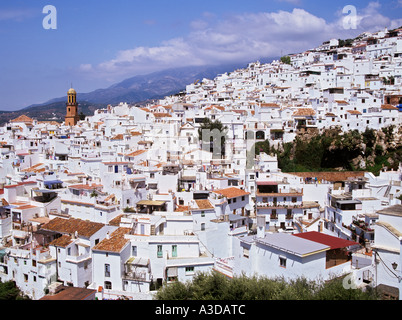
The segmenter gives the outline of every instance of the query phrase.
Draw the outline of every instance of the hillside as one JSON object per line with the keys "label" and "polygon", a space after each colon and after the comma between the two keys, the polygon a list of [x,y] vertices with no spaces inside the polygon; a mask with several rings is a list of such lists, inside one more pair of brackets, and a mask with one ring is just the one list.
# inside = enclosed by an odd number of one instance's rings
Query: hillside
{"label": "hillside", "polygon": [[[79,105],[79,111],[86,115],[93,115],[94,110],[105,107],[109,104],[115,105],[121,102],[125,102],[133,104],[142,104],[147,101],[163,98],[170,95],[175,94],[185,89],[186,85],[205,78],[210,79],[214,78],[219,74],[232,71],[237,68],[244,67],[245,63],[232,64],[213,66],[202,66],[186,67],[170,69],[152,73],[147,75],[140,75],[129,78],[104,89],[100,89],[87,93],[78,93],[77,98]],[[35,104],[16,111],[0,111],[0,125],[23,114],[39,120],[48,120],[63,121],[65,116],[66,96],[52,99],[42,104]]]}
{"label": "hillside", "polygon": [[397,128],[393,126],[389,126],[376,131],[368,128],[360,134],[357,130],[343,132],[339,129],[328,129],[320,133],[316,131],[299,132],[294,142],[285,143],[276,148],[269,145],[269,141],[259,142],[256,145],[256,153],[258,154],[262,151],[268,154],[277,155],[279,167],[285,172],[341,171],[369,171],[377,176],[382,169],[397,170],[400,162],[402,162],[402,127]]}

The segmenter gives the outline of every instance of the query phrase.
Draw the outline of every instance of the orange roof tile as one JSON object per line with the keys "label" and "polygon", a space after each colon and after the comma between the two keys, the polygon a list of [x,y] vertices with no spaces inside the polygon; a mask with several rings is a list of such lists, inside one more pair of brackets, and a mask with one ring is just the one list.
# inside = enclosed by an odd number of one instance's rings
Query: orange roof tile
{"label": "orange roof tile", "polygon": [[316,112],[311,108],[298,108],[293,114],[293,116],[312,116],[316,114]]}
{"label": "orange roof tile", "polygon": [[25,115],[22,115],[20,116],[15,119],[11,120],[11,122],[19,122],[32,123],[33,121],[33,119]]}
{"label": "orange roof tile", "polygon": [[199,209],[214,209],[214,207],[209,200],[205,199],[203,200],[195,200],[196,203]]}
{"label": "orange roof tile", "polygon": [[135,151],[125,155],[126,156],[130,157],[134,157],[142,154],[148,151],[146,150],[137,150]]}
{"label": "orange roof tile", "polygon": [[56,239],[49,243],[49,245],[51,245],[59,247],[67,247],[72,241],[72,237],[68,235],[62,235],[62,236]]}
{"label": "orange roof tile", "polygon": [[356,110],[347,110],[348,113],[356,115],[361,115],[362,113]]}
{"label": "orange roof tile", "polygon": [[389,104],[385,104],[381,106],[382,109],[387,110],[398,110],[398,108]]}
{"label": "orange roof tile", "polygon": [[124,137],[123,134],[117,134],[117,135],[111,138],[111,140],[123,140]]}
{"label": "orange roof tile", "polygon": [[261,103],[261,107],[265,107],[278,108],[280,107],[278,104],[274,103]]}
{"label": "orange roof tile", "polygon": [[104,239],[95,246],[94,245],[93,250],[97,250],[113,252],[120,252],[124,247],[130,240],[125,238],[124,236],[129,233],[131,229],[129,228],[120,227],[113,232],[112,233],[109,238]]}
{"label": "orange roof tile", "polygon": [[100,184],[99,185],[95,184],[89,185],[84,184],[81,184],[77,185],[70,185],[69,188],[74,189],[87,190],[91,190],[102,187],[104,186]]}
{"label": "orange roof tile", "polygon": [[227,188],[218,190],[214,190],[213,192],[224,196],[225,197],[229,199],[241,196],[249,195],[250,193],[238,188],[234,187],[231,187]]}
{"label": "orange roof tile", "polygon": [[42,229],[47,230],[68,234],[73,234],[77,231],[78,235],[85,237],[90,237],[102,228],[104,224],[73,218],[66,219],[57,217],[52,220],[46,224],[42,226]]}
{"label": "orange roof tile", "polygon": [[153,113],[156,118],[167,117],[172,117],[170,114],[166,113]]}

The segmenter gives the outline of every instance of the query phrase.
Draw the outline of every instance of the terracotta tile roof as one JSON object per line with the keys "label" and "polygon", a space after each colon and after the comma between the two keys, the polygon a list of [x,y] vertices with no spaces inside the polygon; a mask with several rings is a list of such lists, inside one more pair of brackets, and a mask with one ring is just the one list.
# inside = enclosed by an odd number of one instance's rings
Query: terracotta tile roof
{"label": "terracotta tile roof", "polygon": [[134,131],[132,131],[130,132],[131,136],[139,136],[143,134],[140,132]]}
{"label": "terracotta tile roof", "polygon": [[347,101],[343,100],[335,100],[336,103],[341,104],[349,104]]}
{"label": "terracotta tile roof", "polygon": [[91,184],[93,185],[79,184],[77,185],[71,185],[67,188],[75,189],[84,190],[93,190],[100,187],[103,187],[103,185]]}
{"label": "terracotta tile roof", "polygon": [[385,104],[381,106],[382,109],[387,110],[398,110],[398,108],[389,104]]}
{"label": "terracotta tile roof", "polygon": [[20,116],[15,119],[11,120],[11,122],[19,122],[32,123],[33,121],[33,119],[25,115],[22,115]]}
{"label": "terracotta tile roof", "polygon": [[218,190],[214,190],[213,192],[224,196],[225,197],[229,199],[232,198],[248,195],[250,194],[249,192],[245,192],[244,190],[234,187],[231,187],[227,188]]}
{"label": "terracotta tile roof", "polygon": [[333,182],[340,181],[345,181],[349,179],[347,178],[353,178],[364,177],[364,172],[297,172],[295,173],[290,173],[292,174],[301,177],[306,178],[317,177],[318,180],[323,179],[327,181]]}
{"label": "terracotta tile roof", "polygon": [[293,116],[312,116],[316,114],[316,112],[311,108],[298,108],[293,114]]}
{"label": "terracotta tile roof", "polygon": [[115,226],[119,226],[121,221],[121,219],[123,216],[124,215],[120,215],[116,217],[109,221],[109,225]]}
{"label": "terracotta tile roof", "polygon": [[78,235],[89,238],[91,236],[101,229],[104,225],[104,224],[73,218],[66,219],[57,217],[52,220],[46,224],[42,226],[42,229],[47,230],[53,231],[66,234],[73,234],[77,231]]}
{"label": "terracotta tile roof", "polygon": [[125,228],[121,227],[112,232],[112,233],[109,238],[104,239],[95,246],[94,245],[93,250],[97,250],[113,252],[120,252],[124,247],[130,240],[125,238],[124,236],[130,232],[130,228]]}
{"label": "terracotta tile roof", "polygon": [[274,103],[261,103],[261,107],[277,108],[281,107],[277,104],[275,103]]}
{"label": "terracotta tile roof", "polygon": [[67,247],[72,241],[72,237],[68,235],[62,235],[62,236],[56,239],[49,243],[49,245],[51,245],[59,247]]}
{"label": "terracotta tile roof", "polygon": [[176,212],[185,212],[189,211],[190,207],[189,209],[189,206],[179,205],[177,205],[175,211]]}
{"label": "terracotta tile roof", "polygon": [[347,110],[348,113],[356,115],[361,115],[362,113],[356,110]]}
{"label": "terracotta tile roof", "polygon": [[126,156],[130,157],[134,157],[142,154],[148,151],[146,150],[137,150],[135,151],[125,155]]}
{"label": "terracotta tile roof", "polygon": [[41,298],[40,300],[65,300],[69,301],[74,300],[95,300],[94,296],[96,292],[96,290],[89,289],[85,288],[73,287],[63,287],[63,289],[59,292],[53,295],[47,295]]}
{"label": "terracotta tile roof", "polygon": [[166,113],[153,113],[156,118],[168,117],[172,117],[170,114]]}
{"label": "terracotta tile roof", "polygon": [[19,208],[14,208],[20,210],[29,209],[38,208],[37,206],[31,205],[25,205],[21,206],[17,207]]}
{"label": "terracotta tile roof", "polygon": [[124,137],[123,134],[117,134],[117,135],[111,138],[111,140],[123,140]]}
{"label": "terracotta tile roof", "polygon": [[208,199],[204,199],[206,200],[195,200],[196,203],[199,209],[214,209],[214,207]]}

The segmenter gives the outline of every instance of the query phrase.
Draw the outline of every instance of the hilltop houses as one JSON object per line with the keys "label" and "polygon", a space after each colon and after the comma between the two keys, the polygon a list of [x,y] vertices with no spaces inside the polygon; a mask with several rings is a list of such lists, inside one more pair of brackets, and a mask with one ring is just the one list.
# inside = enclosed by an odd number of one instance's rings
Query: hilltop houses
{"label": "hilltop houses", "polygon": [[[306,52],[290,55],[290,65],[277,60],[266,64],[254,62],[244,68],[189,84],[183,92],[140,107],[123,103],[98,110],[83,120],[77,118],[79,95],[69,89],[65,122],[43,123],[24,115],[10,121],[0,128],[0,281],[13,280],[22,291],[33,299],[47,299],[67,286],[86,289],[96,299],[152,299],[155,290],[166,283],[191,280],[199,272],[219,272],[229,277],[245,274],[292,279],[300,276],[325,280],[351,273],[357,286],[374,286],[383,288],[391,298],[401,298],[401,221],[402,169],[391,171],[382,170],[379,176],[364,172],[281,172],[277,157],[253,150],[255,143],[267,140],[274,147],[294,140],[297,135],[334,128],[343,132],[354,130],[400,128],[402,116],[401,69],[401,30],[362,35],[347,47],[337,40],[332,40]],[[205,119],[219,120],[226,129],[224,152],[214,153],[215,144],[199,140],[198,131]]]}

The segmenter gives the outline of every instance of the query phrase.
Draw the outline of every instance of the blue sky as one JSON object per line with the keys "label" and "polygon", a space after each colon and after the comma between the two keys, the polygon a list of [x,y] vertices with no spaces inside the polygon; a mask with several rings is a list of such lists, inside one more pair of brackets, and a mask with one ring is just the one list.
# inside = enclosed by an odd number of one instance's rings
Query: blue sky
{"label": "blue sky", "polygon": [[[402,26],[402,0],[376,1],[352,1],[266,0],[205,0],[201,1],[173,0],[128,1],[118,0],[45,0],[0,0],[0,39],[1,43],[0,64],[0,110],[17,110],[35,103],[42,103],[52,98],[65,95],[71,84],[79,92],[87,92],[100,88],[105,88],[128,77],[178,66],[216,64],[243,61],[254,61],[262,57],[272,57],[287,53],[304,51],[332,38],[347,38],[356,36],[364,31],[377,31],[385,27],[392,28]],[[57,10],[57,30],[45,30],[41,22],[47,15],[41,12],[46,5],[53,5]],[[341,12],[346,5],[352,5],[357,9],[357,29],[345,29],[342,24],[345,14]]]}

